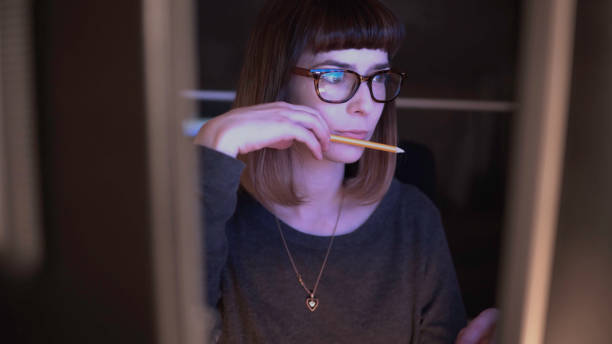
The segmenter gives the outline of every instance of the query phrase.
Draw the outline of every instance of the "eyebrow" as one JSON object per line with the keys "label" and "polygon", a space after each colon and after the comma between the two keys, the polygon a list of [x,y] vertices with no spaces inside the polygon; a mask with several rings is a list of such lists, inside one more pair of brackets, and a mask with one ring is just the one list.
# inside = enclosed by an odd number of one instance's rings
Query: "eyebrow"
{"label": "eyebrow", "polygon": [[[334,60],[329,59],[324,61],[323,61],[311,67],[311,69],[314,69],[320,66],[327,65],[331,65],[339,67],[345,69],[355,69],[354,65],[341,62]],[[375,70],[386,69],[390,68],[390,67],[389,63],[381,63],[375,65],[368,70]]]}

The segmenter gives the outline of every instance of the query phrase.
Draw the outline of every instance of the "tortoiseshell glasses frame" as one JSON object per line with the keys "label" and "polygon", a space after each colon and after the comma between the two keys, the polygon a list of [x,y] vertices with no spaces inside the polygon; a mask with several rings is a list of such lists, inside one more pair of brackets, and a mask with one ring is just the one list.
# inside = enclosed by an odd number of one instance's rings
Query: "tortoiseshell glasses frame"
{"label": "tortoiseshell glasses frame", "polygon": [[[315,90],[318,97],[324,102],[337,104],[349,101],[356,93],[363,82],[367,82],[371,97],[375,102],[382,103],[387,103],[392,101],[397,98],[400,92],[402,83],[406,78],[406,73],[397,72],[389,69],[378,71],[368,76],[363,76],[354,71],[345,69],[335,68],[313,69],[309,69],[298,67],[293,67],[293,73],[299,75],[313,78]],[[326,99],[322,94],[319,87],[320,80],[334,73],[349,73],[353,78],[353,82],[350,89],[345,90],[349,93],[340,99]],[[392,80],[395,84],[390,97],[386,97],[386,91],[384,99],[380,99],[375,96],[372,86],[372,81],[381,76],[386,78],[382,80]]]}

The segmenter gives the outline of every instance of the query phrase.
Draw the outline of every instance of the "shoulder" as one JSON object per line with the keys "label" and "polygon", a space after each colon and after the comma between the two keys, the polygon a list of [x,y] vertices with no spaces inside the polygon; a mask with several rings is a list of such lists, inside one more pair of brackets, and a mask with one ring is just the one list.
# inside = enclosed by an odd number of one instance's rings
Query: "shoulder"
{"label": "shoulder", "polygon": [[410,231],[410,240],[421,245],[430,246],[437,242],[446,240],[439,210],[433,202],[420,190],[416,186],[408,184],[404,184],[394,179],[389,189],[388,193],[391,201],[387,203],[389,214],[395,221],[399,231]]}
{"label": "shoulder", "polygon": [[437,208],[431,200],[419,189],[415,186],[410,184],[405,184],[394,178],[389,188],[388,193],[396,207],[401,211],[416,214],[431,214],[439,217],[439,213]]}

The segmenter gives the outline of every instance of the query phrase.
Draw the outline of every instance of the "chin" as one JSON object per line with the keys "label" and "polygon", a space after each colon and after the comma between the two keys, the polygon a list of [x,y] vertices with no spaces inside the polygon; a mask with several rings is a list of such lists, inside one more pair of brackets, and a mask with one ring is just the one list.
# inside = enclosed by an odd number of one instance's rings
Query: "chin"
{"label": "chin", "polygon": [[365,148],[340,144],[332,144],[331,148],[323,154],[324,159],[332,161],[337,162],[348,164],[356,162],[360,159],[364,152]]}

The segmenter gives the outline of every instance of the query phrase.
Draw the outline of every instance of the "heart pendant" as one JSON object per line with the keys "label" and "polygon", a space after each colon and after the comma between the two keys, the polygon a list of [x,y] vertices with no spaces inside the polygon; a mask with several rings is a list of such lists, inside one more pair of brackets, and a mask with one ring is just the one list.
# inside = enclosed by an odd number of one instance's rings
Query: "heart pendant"
{"label": "heart pendant", "polygon": [[319,304],[319,302],[317,298],[312,297],[308,297],[306,300],[306,305],[308,309],[312,312],[314,312],[318,306]]}

